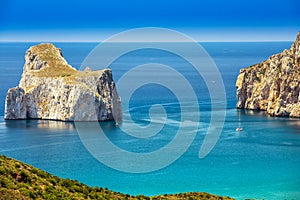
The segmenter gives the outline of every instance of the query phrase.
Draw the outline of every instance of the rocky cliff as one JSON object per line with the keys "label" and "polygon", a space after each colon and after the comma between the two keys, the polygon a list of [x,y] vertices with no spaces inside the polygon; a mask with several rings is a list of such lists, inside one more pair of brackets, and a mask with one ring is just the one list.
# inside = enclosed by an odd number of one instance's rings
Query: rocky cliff
{"label": "rocky cliff", "polygon": [[295,41],[289,50],[285,50],[281,53],[273,55],[263,62],[240,70],[240,73],[236,81],[237,107],[242,109],[261,110],[265,111],[272,116],[300,117],[300,40],[300,31]]}
{"label": "rocky cliff", "polygon": [[116,90],[115,84],[112,78],[112,71],[108,69],[96,71],[92,71],[88,68],[83,71],[79,71],[69,65],[64,58],[60,49],[51,44],[39,44],[28,49],[25,56],[25,62],[22,77],[19,84],[16,88],[9,89],[7,93],[5,107],[5,119],[46,119],[68,121],[100,121],[111,120],[120,121],[122,115],[120,99]]}

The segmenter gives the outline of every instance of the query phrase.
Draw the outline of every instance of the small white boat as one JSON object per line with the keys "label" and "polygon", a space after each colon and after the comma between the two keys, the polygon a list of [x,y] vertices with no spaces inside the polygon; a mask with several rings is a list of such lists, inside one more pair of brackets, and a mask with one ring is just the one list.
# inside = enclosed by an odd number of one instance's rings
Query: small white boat
{"label": "small white boat", "polygon": [[238,132],[243,131],[243,128],[241,127],[237,127],[239,128],[236,128],[237,133]]}
{"label": "small white boat", "polygon": [[236,132],[244,131],[243,130],[243,129],[241,125],[241,120],[240,111],[238,111],[238,127],[236,128]]}

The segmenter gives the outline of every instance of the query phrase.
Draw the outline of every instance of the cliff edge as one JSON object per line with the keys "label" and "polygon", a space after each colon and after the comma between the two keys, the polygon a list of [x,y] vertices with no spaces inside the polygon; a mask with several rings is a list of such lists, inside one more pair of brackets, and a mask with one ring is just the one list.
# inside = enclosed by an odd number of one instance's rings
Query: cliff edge
{"label": "cliff edge", "polygon": [[267,111],[268,114],[272,116],[300,117],[300,39],[300,31],[295,41],[289,50],[285,50],[281,53],[269,57],[266,61],[240,70],[240,73],[236,82],[237,108],[244,109],[258,110]]}
{"label": "cliff edge", "polygon": [[18,86],[8,90],[6,97],[4,119],[43,119],[67,121],[100,121],[111,120],[120,121],[122,117],[121,102],[116,89],[115,84],[112,78],[112,71],[108,69],[92,71],[88,68],[83,71],[79,71],[68,64],[64,58],[60,49],[51,44],[39,44],[28,49],[25,56],[25,62],[22,77]]}

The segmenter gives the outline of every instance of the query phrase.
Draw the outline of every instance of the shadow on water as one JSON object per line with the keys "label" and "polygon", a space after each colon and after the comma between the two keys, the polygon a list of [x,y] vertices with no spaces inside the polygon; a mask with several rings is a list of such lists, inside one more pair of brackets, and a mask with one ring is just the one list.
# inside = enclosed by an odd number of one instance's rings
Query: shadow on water
{"label": "shadow on water", "polygon": [[82,134],[87,135],[91,132],[98,137],[99,130],[90,128],[101,125],[102,129],[106,132],[111,132],[115,129],[114,122],[68,122],[49,120],[5,120],[0,117],[0,152],[5,152],[9,155],[18,157],[19,154],[25,154],[26,158],[34,152],[39,152],[38,156],[42,151],[46,155],[51,155],[50,157],[56,156],[59,151],[63,152],[71,157],[74,156],[74,151],[83,151],[83,147],[79,137],[77,128],[78,124],[85,127]]}
{"label": "shadow on water", "polygon": [[249,121],[259,121],[268,123],[269,122],[276,122],[278,125],[283,126],[288,129],[293,129],[292,133],[300,134],[300,119],[298,118],[280,117],[276,117],[268,115],[266,111],[245,110],[243,110],[243,109],[241,110],[237,110],[241,123]]}
{"label": "shadow on water", "polygon": [[[31,129],[37,129],[46,131],[49,130],[55,130],[76,131],[76,124],[73,122],[69,122],[50,120],[37,120],[31,119],[33,120],[4,120],[4,123],[7,129],[22,129],[26,130]],[[109,121],[105,122],[75,122],[78,124],[84,124],[84,125],[88,131],[89,127],[94,127],[94,124],[99,125],[97,126],[101,127],[104,132],[108,132],[112,131],[116,129],[115,122],[113,121]]]}

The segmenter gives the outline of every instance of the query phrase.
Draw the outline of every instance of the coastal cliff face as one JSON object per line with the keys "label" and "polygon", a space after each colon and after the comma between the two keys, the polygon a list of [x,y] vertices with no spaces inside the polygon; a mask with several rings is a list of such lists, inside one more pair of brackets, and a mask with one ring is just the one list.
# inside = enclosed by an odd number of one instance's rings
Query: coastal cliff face
{"label": "coastal cliff face", "polygon": [[107,69],[96,71],[92,71],[88,68],[83,71],[79,71],[69,65],[64,58],[60,49],[51,44],[41,44],[32,47],[27,50],[25,57],[25,62],[22,77],[18,87],[9,89],[7,93],[5,105],[5,119],[44,119],[68,121],[97,121],[114,120],[118,123],[122,117],[121,102],[116,89],[115,84],[112,78],[112,71]]}
{"label": "coastal cliff face", "polygon": [[300,117],[300,43],[300,31],[296,39],[296,40],[289,50],[285,50],[281,53],[273,55],[263,62],[241,70],[236,82],[237,108],[246,109],[267,111],[267,113],[273,116]]}

